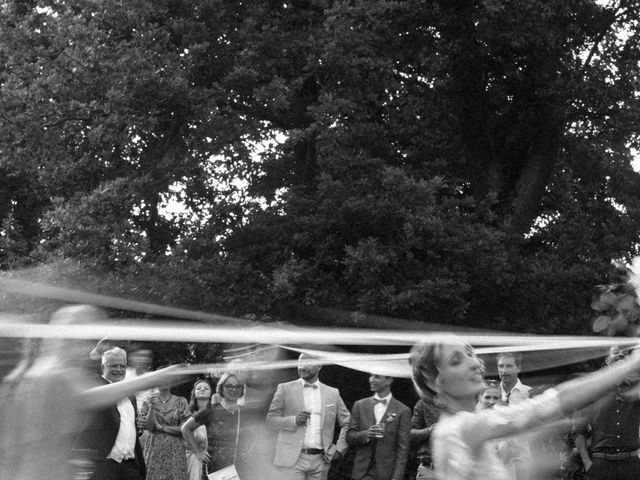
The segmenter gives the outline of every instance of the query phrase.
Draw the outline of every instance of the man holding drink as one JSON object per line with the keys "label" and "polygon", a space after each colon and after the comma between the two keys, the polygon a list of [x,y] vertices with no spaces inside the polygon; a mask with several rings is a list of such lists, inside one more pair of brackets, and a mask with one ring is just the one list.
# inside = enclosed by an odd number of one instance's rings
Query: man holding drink
{"label": "man holding drink", "polygon": [[[304,353],[299,356],[298,365],[299,379],[278,385],[266,418],[267,425],[278,433],[275,452],[274,464],[278,469],[279,477],[285,480],[326,480],[331,462],[341,459],[348,448],[345,437],[349,421],[349,413],[337,389],[327,386],[319,381],[319,374],[321,367],[318,360]],[[333,444],[334,432],[336,421],[341,428],[337,443]]]}
{"label": "man holding drink", "polygon": [[385,376],[372,373],[369,378],[370,387],[375,395],[359,400],[354,404],[347,436],[347,441],[350,446],[356,447],[356,455],[352,472],[352,480],[403,480],[409,448],[410,437],[411,410],[392,396],[391,391],[392,377]]}

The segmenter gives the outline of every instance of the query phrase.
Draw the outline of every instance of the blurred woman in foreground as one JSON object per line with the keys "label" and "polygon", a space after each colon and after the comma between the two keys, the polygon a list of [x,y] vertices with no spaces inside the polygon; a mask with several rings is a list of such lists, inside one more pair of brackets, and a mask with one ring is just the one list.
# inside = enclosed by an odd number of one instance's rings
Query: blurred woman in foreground
{"label": "blurred woman in foreground", "polygon": [[[91,462],[82,455],[74,456],[72,450],[77,436],[81,428],[85,414],[114,404],[120,399],[155,385],[166,385],[177,383],[176,368],[170,368],[141,376],[134,380],[100,385],[89,367],[83,366],[83,358],[88,360],[89,342],[64,339],[48,338],[41,341],[38,349],[31,340],[25,349],[23,360],[0,385],[0,479],[31,480],[44,478],[59,479],[78,478],[79,473],[88,476],[94,471]],[[65,307],[55,311],[50,320],[50,325],[89,325],[102,319],[102,313],[95,307],[83,305]]]}
{"label": "blurred woman in foreground", "polygon": [[[419,394],[424,398],[430,398],[444,411],[432,437],[434,465],[437,477],[441,480],[469,480],[490,478],[494,480],[512,480],[512,476],[496,451],[495,442],[508,436],[529,431],[533,427],[548,423],[587,405],[614,388],[628,377],[637,377],[640,372],[640,357],[637,353],[630,359],[612,367],[557,386],[536,397],[505,408],[497,408],[475,411],[478,395],[485,389],[482,364],[471,347],[454,336],[444,342],[422,344],[415,346],[411,353],[412,379]],[[637,389],[631,389],[627,395],[638,395]]]}

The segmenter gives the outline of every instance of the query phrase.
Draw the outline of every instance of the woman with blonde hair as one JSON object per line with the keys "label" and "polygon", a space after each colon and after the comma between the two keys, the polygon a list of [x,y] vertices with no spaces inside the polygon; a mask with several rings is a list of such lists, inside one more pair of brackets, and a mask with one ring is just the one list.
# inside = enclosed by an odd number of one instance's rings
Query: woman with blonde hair
{"label": "woman with blonde hair", "polygon": [[[412,379],[418,393],[424,398],[429,398],[444,411],[432,436],[433,458],[437,478],[441,480],[475,480],[490,478],[494,480],[513,480],[509,470],[496,451],[495,442],[515,434],[528,432],[535,426],[546,424],[585,406],[598,399],[602,395],[613,390],[629,377],[637,377],[640,372],[640,355],[635,354],[629,360],[620,362],[604,371],[599,371],[559,385],[536,397],[505,408],[495,408],[476,411],[477,395],[485,389],[482,363],[476,356],[472,347],[454,336],[445,341],[421,344],[414,347],[411,355]],[[636,387],[625,391],[624,395],[639,396]]]}

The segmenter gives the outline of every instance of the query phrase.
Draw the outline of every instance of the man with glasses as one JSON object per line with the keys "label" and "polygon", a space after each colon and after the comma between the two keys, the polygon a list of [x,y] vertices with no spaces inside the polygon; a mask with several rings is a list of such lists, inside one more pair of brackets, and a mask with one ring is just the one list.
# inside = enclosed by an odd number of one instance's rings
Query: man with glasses
{"label": "man with glasses", "polygon": [[[342,458],[347,449],[346,436],[350,415],[337,389],[328,386],[320,382],[318,378],[321,367],[317,359],[304,353],[299,356],[298,367],[299,379],[278,385],[266,418],[267,425],[278,433],[275,451],[274,465],[277,467],[280,478],[284,480],[326,480],[331,462]],[[334,432],[336,421],[341,429],[337,444],[333,443]]]}

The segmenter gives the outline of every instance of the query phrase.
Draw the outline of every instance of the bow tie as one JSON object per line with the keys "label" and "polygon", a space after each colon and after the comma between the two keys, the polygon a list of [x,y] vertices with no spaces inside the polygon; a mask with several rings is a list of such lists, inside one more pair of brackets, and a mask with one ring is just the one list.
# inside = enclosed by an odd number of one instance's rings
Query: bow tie
{"label": "bow tie", "polygon": [[304,384],[304,388],[310,388],[317,389],[318,387],[319,386],[315,384],[305,383]]}
{"label": "bow tie", "polygon": [[379,403],[383,405],[387,405],[387,403],[388,403],[386,398],[384,399],[378,399],[374,397],[373,400],[374,405]]}

